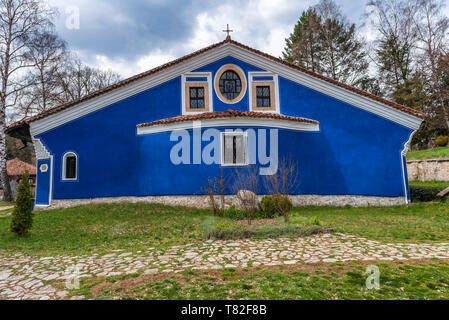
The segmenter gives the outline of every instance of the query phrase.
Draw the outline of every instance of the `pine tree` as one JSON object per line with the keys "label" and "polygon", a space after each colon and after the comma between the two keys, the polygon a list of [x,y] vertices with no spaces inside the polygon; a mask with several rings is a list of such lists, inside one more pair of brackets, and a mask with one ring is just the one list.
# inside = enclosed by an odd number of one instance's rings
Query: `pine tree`
{"label": "pine tree", "polygon": [[314,9],[310,8],[308,10],[303,12],[296,25],[295,25],[293,33],[290,34],[289,38],[285,39],[286,43],[286,47],[284,48],[283,57],[286,61],[319,73],[321,72],[319,63],[321,54],[321,50],[319,40],[320,34],[321,18],[319,17]]}
{"label": "pine tree", "polygon": [[20,182],[18,188],[18,194],[16,199],[12,217],[11,226],[11,231],[16,234],[20,236],[27,236],[30,229],[31,229],[33,216],[32,209],[33,203],[31,190],[29,182],[29,174],[26,169],[23,174]]}
{"label": "pine tree", "polygon": [[393,99],[394,92],[401,87],[407,86],[406,82],[408,81],[412,73],[412,45],[407,41],[403,41],[397,36],[391,33],[388,37],[380,39],[378,47],[376,51],[379,75],[387,93]]}
{"label": "pine tree", "polygon": [[312,7],[303,12],[290,37],[286,39],[286,46],[283,53],[283,58],[290,62],[326,76],[338,81],[364,89],[369,89],[374,88],[372,81],[368,74],[369,65],[364,43],[358,38],[355,26],[347,23],[345,18],[341,15],[339,8],[333,1],[327,0],[322,0],[316,7]]}

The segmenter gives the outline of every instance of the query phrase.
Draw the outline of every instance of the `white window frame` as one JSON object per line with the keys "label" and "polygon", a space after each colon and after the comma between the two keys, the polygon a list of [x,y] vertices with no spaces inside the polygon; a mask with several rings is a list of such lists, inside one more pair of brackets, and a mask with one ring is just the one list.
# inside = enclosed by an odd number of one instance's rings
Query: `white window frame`
{"label": "white window frame", "polygon": [[[188,72],[181,75],[181,102],[182,106],[181,107],[182,115],[192,115],[204,113],[209,112],[213,112],[213,103],[212,72]],[[207,81],[203,82],[208,84],[208,99],[209,97],[208,106],[208,111],[187,111],[186,104],[187,106],[186,99],[186,84],[188,83],[187,78],[207,78]]]}
{"label": "white window frame", "polygon": [[[270,72],[260,71],[255,72],[249,72],[248,74],[249,90],[248,88],[249,100],[249,110],[251,111],[267,113],[273,113],[280,114],[280,108],[279,85],[279,79],[278,75]],[[253,97],[253,86],[257,86],[257,82],[272,82],[274,86],[274,96],[275,110],[260,110],[253,108],[253,99],[256,99],[256,97]],[[254,80],[254,77],[272,77],[274,80]]]}
{"label": "white window frame", "polygon": [[[71,152],[67,152],[63,155],[62,164],[62,180],[65,181],[74,181],[78,180],[78,167],[79,165],[78,156],[75,152],[69,151]],[[75,178],[66,178],[66,161],[68,156],[74,156],[76,160],[76,167],[75,174]]]}
{"label": "white window frame", "polygon": [[[248,136],[247,132],[239,131],[224,131],[226,132],[221,132],[220,137],[220,150],[221,166],[231,167],[246,166],[249,164],[248,149]],[[224,152],[225,154],[224,144],[225,140],[225,136],[243,136],[243,142],[244,162],[242,163],[225,163],[225,157]]]}

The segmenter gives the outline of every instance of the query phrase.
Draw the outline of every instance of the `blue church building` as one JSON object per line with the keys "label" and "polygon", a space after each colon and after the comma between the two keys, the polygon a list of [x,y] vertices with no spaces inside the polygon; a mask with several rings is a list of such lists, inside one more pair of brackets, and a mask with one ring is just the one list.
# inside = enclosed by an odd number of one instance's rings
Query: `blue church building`
{"label": "blue church building", "polygon": [[[236,42],[228,36],[225,40],[84,97],[15,123],[8,127],[8,134],[33,142],[37,159],[36,206],[49,206],[56,200],[122,197],[175,196],[205,195],[206,180],[223,172],[227,174],[253,166],[259,169],[260,176],[275,174],[281,158],[295,159],[298,166],[298,178],[292,196],[335,197],[360,197],[384,199],[396,199],[398,204],[410,201],[405,156],[412,136],[420,126],[425,116],[419,112],[317,74]],[[262,183],[260,194],[266,193]]]}

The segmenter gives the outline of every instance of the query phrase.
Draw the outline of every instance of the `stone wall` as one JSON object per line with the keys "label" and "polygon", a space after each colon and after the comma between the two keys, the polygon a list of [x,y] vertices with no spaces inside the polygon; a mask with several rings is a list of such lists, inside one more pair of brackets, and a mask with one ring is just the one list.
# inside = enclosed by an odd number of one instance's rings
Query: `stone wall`
{"label": "stone wall", "polygon": [[412,181],[414,180],[425,181],[430,181],[434,180],[441,181],[449,181],[449,159],[438,158],[440,159],[437,159],[408,160],[407,165],[408,179]]}
{"label": "stone wall", "polygon": [[[139,202],[148,203],[159,203],[174,206],[184,206],[202,208],[209,208],[209,196],[150,196],[146,197],[125,197],[105,198],[85,199],[53,200],[51,206],[38,209],[46,209],[63,208],[95,203],[115,203],[128,202],[135,203]],[[305,195],[295,195],[290,197],[294,206],[306,206],[311,205],[340,207],[345,206],[361,207],[362,206],[385,206],[402,205],[406,203],[404,197],[385,197],[355,196],[345,195],[339,196]],[[237,203],[235,196],[225,196],[225,202],[229,205],[232,203]],[[263,197],[260,195],[259,200]],[[218,196],[216,201],[219,201]]]}

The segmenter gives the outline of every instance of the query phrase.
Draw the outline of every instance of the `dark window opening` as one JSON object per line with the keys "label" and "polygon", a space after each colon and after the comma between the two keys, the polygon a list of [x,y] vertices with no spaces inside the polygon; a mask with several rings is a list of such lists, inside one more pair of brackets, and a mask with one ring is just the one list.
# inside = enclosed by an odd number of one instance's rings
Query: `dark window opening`
{"label": "dark window opening", "polygon": [[75,156],[67,156],[66,159],[66,165],[65,178],[68,179],[76,179],[76,170],[77,160]]}
{"label": "dark window opening", "polygon": [[204,91],[204,87],[191,87],[189,88],[190,100],[190,108],[193,109],[201,109],[205,108]]}
{"label": "dark window opening", "polygon": [[257,86],[256,89],[256,96],[257,102],[256,106],[259,107],[271,107],[270,87],[271,86]]}
{"label": "dark window opening", "polygon": [[221,93],[225,98],[229,100],[233,100],[238,97],[242,90],[242,85],[241,80],[237,73],[235,71],[229,70],[224,72],[221,76],[219,80],[219,89]]}

